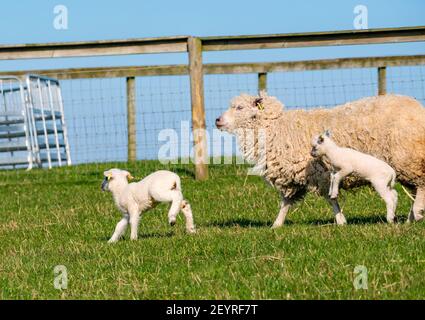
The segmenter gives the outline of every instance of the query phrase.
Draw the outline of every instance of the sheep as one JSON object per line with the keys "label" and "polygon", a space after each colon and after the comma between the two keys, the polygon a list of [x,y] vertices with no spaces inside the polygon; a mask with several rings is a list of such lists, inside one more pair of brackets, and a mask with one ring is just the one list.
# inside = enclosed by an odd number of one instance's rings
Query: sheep
{"label": "sheep", "polygon": [[[409,221],[417,221],[423,218],[421,212],[425,206],[425,109],[418,101],[410,97],[391,94],[365,98],[329,109],[318,108],[309,111],[300,109],[285,111],[280,100],[261,91],[258,96],[243,94],[231,100],[230,107],[216,121],[216,127],[235,135],[242,155],[258,164],[264,164],[262,172],[264,179],[277,189],[281,196],[281,201],[279,213],[272,228],[281,227],[292,204],[298,199],[302,199],[307,191],[317,192],[325,197],[332,206],[337,224],[345,224],[346,220],[341,211],[337,199],[330,199],[328,195],[330,179],[330,166],[319,159],[315,159],[310,156],[311,138],[314,134],[330,128],[337,143],[371,155],[386,162],[395,169],[398,181],[405,186],[416,189],[415,201],[408,217]],[[350,176],[343,181],[342,188],[350,188],[360,184],[359,179]],[[264,140],[257,137],[259,132],[263,132]]]}
{"label": "sheep", "polygon": [[336,199],[338,196],[340,182],[347,176],[353,173],[370,182],[378,193],[386,203],[387,213],[387,223],[394,223],[395,213],[397,202],[397,193],[394,188],[396,176],[395,170],[383,161],[364,153],[359,152],[353,149],[339,147],[331,138],[331,133],[327,130],[322,134],[313,138],[312,143],[311,155],[314,157],[324,157],[330,164],[332,168],[330,183],[329,194],[330,199]]}
{"label": "sheep", "polygon": [[108,191],[112,193],[116,205],[123,215],[122,219],[117,224],[114,233],[108,242],[111,243],[118,241],[125,231],[129,223],[131,230],[130,240],[137,240],[138,234],[138,227],[142,213],[154,207],[161,202],[171,202],[171,206],[168,213],[168,220],[171,227],[175,224],[178,213],[182,211],[185,216],[186,222],[186,231],[191,234],[196,232],[190,204],[183,198],[180,179],[178,175],[172,172],[164,170],[157,171],[147,176],[139,182],[129,183],[128,180],[134,179],[128,171],[114,168],[104,172],[104,179],[101,186],[102,191]]}

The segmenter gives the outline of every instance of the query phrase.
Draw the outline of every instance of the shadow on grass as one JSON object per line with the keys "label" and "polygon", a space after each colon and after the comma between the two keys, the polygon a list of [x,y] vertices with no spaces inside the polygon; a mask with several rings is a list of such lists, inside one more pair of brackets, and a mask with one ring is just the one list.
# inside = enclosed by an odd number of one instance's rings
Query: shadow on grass
{"label": "shadow on grass", "polygon": [[[387,224],[386,217],[381,214],[373,214],[369,216],[349,216],[345,215],[347,220],[347,224],[352,225],[364,225],[383,224]],[[309,220],[305,222],[305,224],[312,225],[324,225],[335,224],[334,218],[326,218],[328,219],[323,219]],[[408,219],[404,216],[398,215],[395,220],[395,223],[403,223]]]}
{"label": "shadow on grass", "polygon": [[221,221],[215,221],[205,224],[206,227],[213,227],[230,228],[235,227],[250,228],[254,227],[263,228],[270,228],[272,224],[268,222],[256,220],[242,219],[231,219],[233,220]]}
{"label": "shadow on grass", "polygon": [[[138,240],[143,239],[158,238],[169,238],[174,236],[174,232],[172,231],[167,231],[169,232],[162,233],[156,232],[141,234],[138,235]],[[121,237],[119,241],[131,241],[128,235],[123,237]],[[100,240],[103,241],[108,241],[110,238],[110,236],[106,237],[101,237]]]}

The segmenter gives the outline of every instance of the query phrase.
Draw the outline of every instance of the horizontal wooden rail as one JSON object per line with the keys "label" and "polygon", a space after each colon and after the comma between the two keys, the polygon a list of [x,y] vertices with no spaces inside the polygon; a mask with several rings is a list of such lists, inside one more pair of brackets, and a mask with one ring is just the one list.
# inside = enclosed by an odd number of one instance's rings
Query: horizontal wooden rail
{"label": "horizontal wooden rail", "polygon": [[[303,33],[259,35],[233,36],[200,37],[203,51],[232,50],[263,49],[321,46],[331,46],[365,44],[375,44],[405,42],[425,41],[425,26],[377,29]],[[146,38],[117,40],[87,41],[57,43],[0,45],[0,60],[52,58],[118,55],[126,55],[152,53],[187,52],[187,42],[190,36],[177,36],[173,37]]]}
{"label": "horizontal wooden rail", "polygon": [[[371,68],[404,66],[425,65],[425,55],[413,55],[411,56],[395,56],[373,57],[350,58],[315,60],[283,62],[251,63],[208,64],[204,64],[203,68],[204,74],[230,74],[261,73],[285,71],[296,71],[330,69],[359,68]],[[177,75],[188,75],[188,65],[165,65],[163,66],[137,66],[115,67],[85,68],[58,69],[44,70],[5,71],[0,73],[0,76],[7,75],[22,76],[29,73],[44,75],[62,80],[72,79],[106,78],[148,76]]]}
{"label": "horizontal wooden rail", "polygon": [[90,41],[56,43],[34,44],[0,45],[0,60],[30,59],[47,58],[79,57],[86,56],[128,55],[137,54],[154,53],[187,52],[187,36],[180,36],[178,37],[144,38],[138,39],[114,40]]}
{"label": "horizontal wooden rail", "polygon": [[368,44],[376,44],[402,42],[406,42],[425,41],[425,26],[417,27],[391,28],[358,30],[350,30],[326,32],[299,33],[287,34],[256,35],[240,36],[231,36],[205,37],[201,38],[204,51],[241,50],[256,49],[290,48],[299,47],[326,46],[353,45]]}

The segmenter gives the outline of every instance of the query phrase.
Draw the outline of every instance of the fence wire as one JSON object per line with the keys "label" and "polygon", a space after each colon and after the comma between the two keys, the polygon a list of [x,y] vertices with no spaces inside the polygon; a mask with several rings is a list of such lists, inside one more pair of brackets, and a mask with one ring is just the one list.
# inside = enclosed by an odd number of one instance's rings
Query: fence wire
{"label": "fence wire", "polygon": [[[73,166],[62,170],[68,174],[81,174],[92,172],[93,167],[105,163],[117,166],[124,166],[127,159],[127,103],[125,78],[101,78],[103,79],[62,80],[61,82],[71,155]],[[159,139],[161,132],[165,129],[174,129],[178,140],[170,142],[179,150],[178,157],[185,158],[189,156],[192,142],[186,138],[191,135],[191,111],[190,84],[188,76],[151,76],[136,78],[136,150],[137,160],[155,160],[164,142]],[[377,95],[378,86],[377,68],[364,68],[362,69],[344,69],[269,73],[267,77],[267,86],[269,94],[278,97],[288,110],[300,108],[309,109],[319,107],[329,108],[364,97]],[[210,136],[209,143],[210,155],[217,156],[211,148],[215,119],[228,108],[230,100],[241,93],[257,94],[258,88],[258,74],[228,74],[226,75],[204,75],[206,126]],[[408,95],[414,97],[425,104],[425,66],[412,67],[387,67],[387,92]],[[231,153],[224,156],[238,155],[237,147],[235,145]],[[11,174],[2,170],[3,181]],[[25,174],[25,171],[14,170],[15,174]],[[89,170],[85,170],[87,164],[92,164]]]}

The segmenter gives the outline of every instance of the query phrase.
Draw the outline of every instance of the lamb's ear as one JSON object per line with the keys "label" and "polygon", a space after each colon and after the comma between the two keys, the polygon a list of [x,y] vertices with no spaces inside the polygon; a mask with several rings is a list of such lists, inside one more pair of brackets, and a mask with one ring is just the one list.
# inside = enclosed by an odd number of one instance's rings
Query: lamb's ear
{"label": "lamb's ear", "polygon": [[255,99],[253,105],[255,107],[259,110],[263,110],[264,108],[263,102],[263,98],[261,97],[259,97]]}
{"label": "lamb's ear", "polygon": [[331,132],[328,128],[324,133],[326,137],[327,136],[329,139],[331,136]]}
{"label": "lamb's ear", "polygon": [[108,171],[104,171],[103,175],[108,179],[106,180],[110,180],[111,179],[113,174],[112,173],[109,169]]}
{"label": "lamb's ear", "polygon": [[134,179],[134,178],[128,171],[126,177],[128,178],[126,179],[130,181]]}

